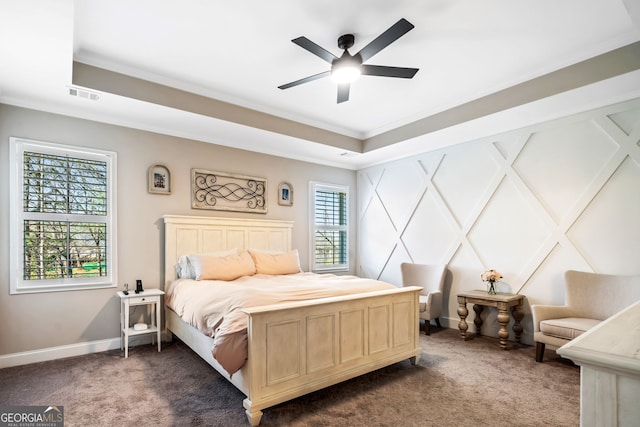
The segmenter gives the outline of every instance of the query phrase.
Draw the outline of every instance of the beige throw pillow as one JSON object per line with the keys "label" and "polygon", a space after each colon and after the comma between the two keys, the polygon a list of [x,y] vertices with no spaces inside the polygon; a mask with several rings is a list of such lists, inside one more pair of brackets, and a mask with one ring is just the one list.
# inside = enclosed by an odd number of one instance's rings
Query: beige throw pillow
{"label": "beige throw pillow", "polygon": [[176,277],[181,278],[191,279],[195,279],[196,275],[193,267],[191,258],[194,256],[199,255],[213,256],[222,257],[230,255],[237,255],[239,252],[238,248],[233,248],[227,250],[212,252],[205,253],[184,255],[180,257],[176,266]]}
{"label": "beige throw pillow", "polygon": [[260,274],[281,275],[298,273],[301,271],[300,266],[298,249],[293,250],[285,253],[277,253],[253,250],[249,250],[250,253],[256,267],[256,272]]}
{"label": "beige throw pillow", "polygon": [[194,268],[196,280],[225,280],[227,281],[234,280],[240,277],[254,275],[256,272],[256,267],[251,256],[246,251],[238,255],[230,255],[221,257],[217,256],[198,255],[194,255],[191,259]]}

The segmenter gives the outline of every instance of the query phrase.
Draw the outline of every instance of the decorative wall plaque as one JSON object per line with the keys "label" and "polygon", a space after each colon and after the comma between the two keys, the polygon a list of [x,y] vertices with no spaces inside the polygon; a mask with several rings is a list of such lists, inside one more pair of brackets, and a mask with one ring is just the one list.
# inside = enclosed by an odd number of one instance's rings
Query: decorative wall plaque
{"label": "decorative wall plaque", "polygon": [[148,173],[148,192],[154,194],[160,194],[171,195],[171,177],[170,172],[167,166],[160,164],[154,164],[149,168]]}
{"label": "decorative wall plaque", "polygon": [[256,213],[267,213],[267,198],[266,193],[267,183],[265,178],[261,178],[210,171],[199,169],[192,169],[192,208],[249,212]]}
{"label": "decorative wall plaque", "polygon": [[291,184],[286,182],[281,182],[278,188],[278,205],[291,206],[293,205],[293,188]]}

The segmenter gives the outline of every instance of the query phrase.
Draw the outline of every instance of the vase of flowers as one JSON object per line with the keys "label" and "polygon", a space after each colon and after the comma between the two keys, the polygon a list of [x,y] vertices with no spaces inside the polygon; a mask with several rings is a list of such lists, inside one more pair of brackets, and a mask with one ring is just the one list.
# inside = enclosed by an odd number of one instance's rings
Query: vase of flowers
{"label": "vase of flowers", "polygon": [[499,272],[493,269],[484,271],[481,275],[481,279],[487,283],[487,290],[488,294],[492,295],[496,294],[495,283],[503,277]]}

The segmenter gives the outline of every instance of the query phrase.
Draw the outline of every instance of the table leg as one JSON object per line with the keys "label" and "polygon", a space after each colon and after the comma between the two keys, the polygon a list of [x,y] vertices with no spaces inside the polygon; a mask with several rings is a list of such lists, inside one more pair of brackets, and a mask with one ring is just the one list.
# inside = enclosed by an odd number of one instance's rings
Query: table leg
{"label": "table leg", "polygon": [[120,342],[120,348],[121,352],[123,350],[124,342],[124,302],[121,301],[121,306],[120,311],[121,309],[120,318],[120,333],[121,337]]}
{"label": "table leg", "polygon": [[498,334],[500,339],[500,345],[502,349],[506,349],[509,334],[507,328],[510,318],[508,311],[506,307],[499,307],[499,311],[497,317],[497,319],[500,324],[500,329]]}
{"label": "table leg", "polygon": [[161,350],[161,331],[160,327],[161,323],[161,311],[160,313],[161,307],[159,303],[155,305],[156,315],[156,322],[155,322],[158,329],[157,330],[157,340],[158,352],[162,351]]}
{"label": "table leg", "polygon": [[512,315],[514,319],[514,324],[512,328],[515,334],[515,338],[517,343],[521,343],[521,335],[523,331],[523,326],[522,328],[521,321],[524,316],[522,309],[522,305],[517,305],[512,307]]}
{"label": "table leg", "polygon": [[484,308],[484,306],[478,304],[474,304],[473,309],[475,313],[474,323],[476,327],[476,335],[479,336],[481,335],[481,327],[483,323],[483,318],[482,320],[481,314]]}
{"label": "table leg", "polygon": [[[155,303],[151,304],[148,304],[146,307],[147,317],[151,318],[151,327],[152,329],[155,325]],[[155,335],[151,333],[151,344],[154,345],[155,343]],[[151,311],[151,316],[149,313],[150,309]]]}
{"label": "table leg", "polygon": [[466,307],[466,299],[463,297],[459,297],[458,300],[459,306],[457,310],[458,316],[459,314],[460,320],[458,326],[460,331],[460,335],[463,340],[466,339],[466,333],[468,326],[465,320],[468,314],[468,311]]}
{"label": "table leg", "polygon": [[129,333],[128,331],[130,320],[130,312],[129,314],[130,308],[128,302],[125,302],[125,315],[124,320],[125,318],[124,327],[126,331],[125,333],[124,331],[124,341],[125,359],[128,358]]}

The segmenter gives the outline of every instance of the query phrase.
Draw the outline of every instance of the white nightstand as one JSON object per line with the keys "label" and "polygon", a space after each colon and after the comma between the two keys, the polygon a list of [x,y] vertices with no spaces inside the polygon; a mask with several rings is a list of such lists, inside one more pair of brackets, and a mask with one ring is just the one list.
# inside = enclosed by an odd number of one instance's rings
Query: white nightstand
{"label": "white nightstand", "polygon": [[[118,291],[117,294],[121,300],[121,350],[124,348],[126,359],[128,356],[128,351],[129,337],[134,336],[155,333],[159,352],[161,351],[161,298],[164,292],[158,289],[148,289],[136,294],[132,289],[127,296],[122,291]],[[151,317],[152,324],[146,329],[142,330],[136,330],[130,324],[129,318],[130,312],[130,307],[139,305],[151,306],[155,312]]]}

